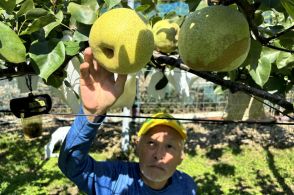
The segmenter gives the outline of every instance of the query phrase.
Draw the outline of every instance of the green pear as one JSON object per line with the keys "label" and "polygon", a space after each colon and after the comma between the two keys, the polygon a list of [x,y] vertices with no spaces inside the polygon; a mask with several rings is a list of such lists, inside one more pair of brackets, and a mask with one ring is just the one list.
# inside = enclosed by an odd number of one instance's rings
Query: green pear
{"label": "green pear", "polygon": [[225,6],[209,6],[195,11],[188,16],[181,27],[179,35],[178,48],[180,56],[184,63],[194,70],[199,71],[230,71],[239,67],[245,60],[248,54],[250,47],[250,35],[249,26],[244,15],[235,9]]}
{"label": "green pear", "polygon": [[155,47],[157,50],[166,53],[170,53],[176,50],[177,49],[178,39],[179,32],[180,28],[178,24],[167,19],[166,19],[156,22],[152,29],[153,35],[154,35]]}
{"label": "green pear", "polygon": [[125,8],[117,8],[106,12],[103,14],[96,20],[91,28],[89,36],[89,44],[92,49],[94,57],[100,65],[109,71],[120,74],[125,74],[137,72],[148,63],[152,55],[154,47],[154,39],[150,25],[147,24],[143,17],[138,15],[134,10]]}

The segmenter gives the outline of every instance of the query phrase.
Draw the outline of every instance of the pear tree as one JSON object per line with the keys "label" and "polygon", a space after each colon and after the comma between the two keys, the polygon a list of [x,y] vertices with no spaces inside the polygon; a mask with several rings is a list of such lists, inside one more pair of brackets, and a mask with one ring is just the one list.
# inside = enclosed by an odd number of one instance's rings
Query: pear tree
{"label": "pear tree", "polygon": [[[208,69],[197,70],[188,66],[181,53],[178,48],[171,53],[163,53],[154,51],[149,60],[143,61],[149,66],[160,68],[167,64],[192,73],[216,84],[223,89],[228,89],[231,93],[244,92],[258,98],[262,101],[267,100],[273,104],[279,106],[284,113],[293,113],[293,102],[286,101],[286,94],[293,89],[294,75],[294,4],[292,0],[270,0],[266,1],[256,0],[189,0],[183,1],[188,7],[188,13],[184,15],[178,14],[174,9],[162,14],[157,7],[165,2],[146,0],[136,0],[134,10],[152,26],[162,19],[176,20],[180,27],[185,24],[185,20],[195,11],[214,6],[226,6],[237,11],[244,16],[248,24],[250,36],[250,46],[246,55],[237,66],[220,71]],[[82,51],[89,46],[89,37],[91,28],[96,20],[109,10],[117,8],[128,8],[127,1],[117,0],[77,0],[73,1],[63,0],[52,0],[48,1],[34,0],[0,0],[0,79],[9,79],[23,75],[37,75],[48,85],[58,88],[67,82],[67,87],[72,87],[66,80],[67,75],[66,66],[73,61],[77,62],[82,61]],[[219,27],[215,24],[207,29],[212,29]],[[234,18],[227,17],[228,24]],[[232,54],[233,50],[227,50],[227,54]],[[199,40],[206,40],[205,35]],[[234,37],[228,36],[228,40]]]}

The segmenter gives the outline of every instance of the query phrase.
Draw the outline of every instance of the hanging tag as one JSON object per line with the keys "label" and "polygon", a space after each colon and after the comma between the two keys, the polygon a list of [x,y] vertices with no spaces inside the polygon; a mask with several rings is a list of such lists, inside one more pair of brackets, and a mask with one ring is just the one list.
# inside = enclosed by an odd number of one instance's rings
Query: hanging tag
{"label": "hanging tag", "polygon": [[47,94],[37,95],[33,95],[31,92],[28,97],[19,98],[13,99],[10,102],[10,109],[11,111],[16,117],[21,118],[25,118],[33,116],[42,114],[46,114],[50,111],[52,106],[52,102],[50,96]]}

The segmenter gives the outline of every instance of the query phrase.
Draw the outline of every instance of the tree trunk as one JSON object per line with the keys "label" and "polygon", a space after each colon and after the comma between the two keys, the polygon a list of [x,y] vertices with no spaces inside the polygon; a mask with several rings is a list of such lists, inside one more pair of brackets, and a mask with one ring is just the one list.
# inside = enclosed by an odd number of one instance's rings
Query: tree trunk
{"label": "tree trunk", "polygon": [[258,98],[258,99],[262,101],[259,101],[247,94],[242,92],[237,92],[233,94],[229,92],[228,100],[228,104],[226,108],[225,119],[228,120],[258,120],[265,121],[272,120],[272,118],[271,117],[266,115],[264,108],[263,101],[262,99]]}

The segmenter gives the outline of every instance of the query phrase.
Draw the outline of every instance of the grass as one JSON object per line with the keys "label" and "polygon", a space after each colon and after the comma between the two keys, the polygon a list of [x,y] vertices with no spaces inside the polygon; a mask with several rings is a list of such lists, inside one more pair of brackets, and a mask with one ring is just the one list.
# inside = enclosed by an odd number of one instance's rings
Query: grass
{"label": "grass", "polygon": [[294,186],[294,167],[293,162],[294,152],[293,148],[287,149],[264,148],[257,145],[250,146],[245,145],[241,147],[241,151],[239,154],[235,154],[230,148],[223,148],[222,156],[217,160],[213,160],[207,157],[207,151],[204,149],[198,150],[197,156],[188,156],[179,168],[193,176],[198,185],[200,194],[293,194]]}
{"label": "grass", "polygon": [[[197,148],[195,154],[187,154],[185,159],[178,168],[192,176],[198,185],[198,194],[293,194],[294,186],[294,148],[279,149],[272,147],[263,147],[255,143],[248,145],[240,145],[237,149],[232,147],[224,146],[216,148],[212,147],[204,148]],[[1,133],[0,138],[0,194],[25,194],[29,195],[38,194],[66,194],[67,191],[75,187],[60,171],[57,166],[57,158],[52,158],[47,161],[43,161],[44,152],[43,148],[50,137],[45,137],[32,140],[26,140],[19,131],[12,133]],[[90,153],[96,160],[102,160],[111,158],[111,153]]]}

